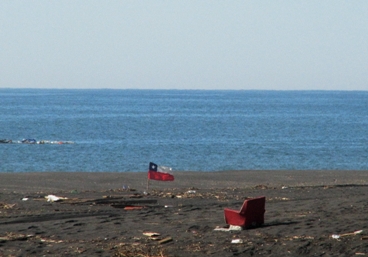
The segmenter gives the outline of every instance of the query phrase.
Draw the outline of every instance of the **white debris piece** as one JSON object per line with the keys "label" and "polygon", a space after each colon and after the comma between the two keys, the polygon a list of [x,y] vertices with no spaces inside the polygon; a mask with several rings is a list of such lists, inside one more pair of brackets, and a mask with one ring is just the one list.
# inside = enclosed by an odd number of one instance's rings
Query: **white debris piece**
{"label": "white debris piece", "polygon": [[46,198],[48,202],[55,202],[67,199],[66,197],[60,197],[53,195],[48,195],[44,197]]}
{"label": "white debris piece", "polygon": [[236,244],[242,244],[243,242],[243,240],[241,239],[233,239],[231,242],[231,243]]}
{"label": "white debris piece", "polygon": [[222,227],[218,227],[218,226],[213,230],[218,231],[229,231],[227,232],[234,231],[239,231],[243,230],[243,227],[239,226],[231,225],[227,228]]}

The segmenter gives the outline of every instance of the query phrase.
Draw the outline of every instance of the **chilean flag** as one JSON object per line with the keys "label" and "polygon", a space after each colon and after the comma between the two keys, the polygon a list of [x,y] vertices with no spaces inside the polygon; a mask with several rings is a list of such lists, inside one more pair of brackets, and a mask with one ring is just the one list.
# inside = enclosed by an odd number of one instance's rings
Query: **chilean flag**
{"label": "chilean flag", "polygon": [[163,166],[159,166],[154,163],[150,162],[149,165],[148,175],[148,179],[166,181],[174,181],[174,176],[171,174],[167,173],[168,171],[172,171],[172,168]]}

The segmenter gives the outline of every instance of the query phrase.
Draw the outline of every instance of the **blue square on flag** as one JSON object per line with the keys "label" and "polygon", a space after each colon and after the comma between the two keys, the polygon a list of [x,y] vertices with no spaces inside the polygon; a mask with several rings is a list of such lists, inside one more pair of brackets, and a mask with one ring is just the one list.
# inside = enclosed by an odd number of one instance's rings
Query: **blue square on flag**
{"label": "blue square on flag", "polygon": [[150,165],[149,170],[156,171],[157,171],[157,165],[154,163],[150,162]]}

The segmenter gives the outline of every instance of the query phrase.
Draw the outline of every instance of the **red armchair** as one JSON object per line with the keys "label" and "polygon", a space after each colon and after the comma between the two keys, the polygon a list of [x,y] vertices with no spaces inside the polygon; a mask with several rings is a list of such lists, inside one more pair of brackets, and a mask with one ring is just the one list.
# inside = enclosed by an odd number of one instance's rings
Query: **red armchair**
{"label": "red armchair", "polygon": [[244,228],[254,227],[262,225],[264,223],[265,203],[265,197],[264,196],[245,200],[240,210],[239,211],[226,208],[224,210],[225,222],[230,225],[240,226]]}

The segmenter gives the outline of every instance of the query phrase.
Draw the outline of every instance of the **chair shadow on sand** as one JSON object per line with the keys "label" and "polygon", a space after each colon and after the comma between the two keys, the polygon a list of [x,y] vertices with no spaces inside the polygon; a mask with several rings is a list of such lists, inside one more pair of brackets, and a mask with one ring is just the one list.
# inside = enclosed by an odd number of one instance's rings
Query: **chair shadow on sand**
{"label": "chair shadow on sand", "polygon": [[[292,221],[274,221],[270,222],[266,222],[262,225],[259,227],[267,227],[280,226],[284,226],[297,224],[300,222]],[[255,226],[254,228],[256,228]]]}

